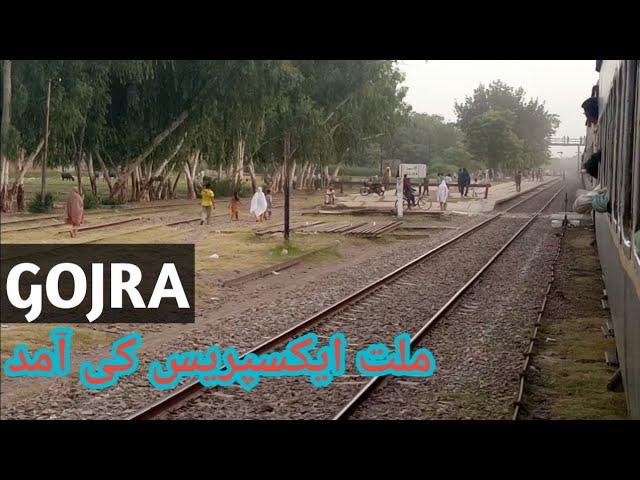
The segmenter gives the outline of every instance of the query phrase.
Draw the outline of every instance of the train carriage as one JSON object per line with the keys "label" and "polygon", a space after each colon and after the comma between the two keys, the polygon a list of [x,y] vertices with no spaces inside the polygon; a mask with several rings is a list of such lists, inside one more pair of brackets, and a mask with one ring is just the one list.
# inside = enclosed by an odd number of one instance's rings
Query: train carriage
{"label": "train carriage", "polygon": [[619,362],[630,416],[636,419],[640,418],[640,254],[638,237],[640,230],[640,62],[633,60],[598,60],[596,66],[600,79],[591,94],[598,97],[598,125],[588,130],[587,136],[591,141],[585,153],[585,157],[593,151],[601,151],[598,181],[610,191],[611,208],[610,213],[595,213],[595,224],[598,249],[614,331]]}

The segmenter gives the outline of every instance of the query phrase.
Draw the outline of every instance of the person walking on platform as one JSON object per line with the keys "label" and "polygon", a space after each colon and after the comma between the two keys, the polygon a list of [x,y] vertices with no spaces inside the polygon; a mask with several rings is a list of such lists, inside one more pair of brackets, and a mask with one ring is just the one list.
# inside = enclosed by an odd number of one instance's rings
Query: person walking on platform
{"label": "person walking on platform", "polygon": [[202,209],[200,225],[202,225],[206,222],[209,226],[212,210],[215,207],[214,198],[214,194],[209,183],[207,183],[201,191],[201,205]]}
{"label": "person walking on platform", "polygon": [[383,183],[385,191],[388,191],[390,187],[391,175],[391,168],[390,164],[387,164],[383,177]]}
{"label": "person walking on platform", "polygon": [[471,183],[471,178],[466,168],[463,168],[461,174],[463,178],[462,185],[461,198],[462,196],[467,197],[468,195],[469,187]]}
{"label": "person walking on platform", "polygon": [[520,192],[521,190],[522,173],[518,170],[515,175],[515,178],[516,192]]}
{"label": "person walking on platform", "polygon": [[403,179],[403,193],[407,200],[409,208],[416,205],[415,202],[415,198],[411,184],[411,182],[407,175],[408,174],[404,174]]}
{"label": "person walking on platform", "polygon": [[272,215],[273,201],[273,197],[270,189],[267,189],[266,192],[265,197],[267,204],[267,209],[265,215],[265,219],[270,219]]}
{"label": "person walking on platform", "polygon": [[449,191],[447,184],[446,179],[443,178],[438,187],[437,192],[437,200],[440,204],[441,211],[446,211],[447,202]]}
{"label": "person walking on platform", "polygon": [[239,208],[240,202],[239,197],[237,192],[234,192],[233,198],[232,199],[230,203],[231,215],[231,220],[234,221],[238,221],[239,219]]}
{"label": "person walking on platform", "polygon": [[264,220],[264,215],[267,209],[267,203],[266,198],[263,192],[261,187],[258,187],[256,191],[251,200],[250,213],[255,214],[256,222],[260,222]]}
{"label": "person walking on platform", "polygon": [[78,188],[74,187],[69,192],[65,210],[67,217],[66,223],[70,225],[70,236],[74,239],[77,235],[79,226],[84,223],[84,197],[79,192]]}
{"label": "person walking on platform", "polygon": [[325,204],[328,205],[335,205],[335,191],[333,185],[329,185],[329,187],[326,192],[325,197]]}

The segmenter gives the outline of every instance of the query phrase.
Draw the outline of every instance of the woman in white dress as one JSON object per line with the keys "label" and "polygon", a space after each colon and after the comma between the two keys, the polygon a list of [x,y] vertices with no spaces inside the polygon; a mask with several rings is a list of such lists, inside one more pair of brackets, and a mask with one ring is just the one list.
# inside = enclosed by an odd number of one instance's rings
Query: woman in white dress
{"label": "woman in white dress", "polygon": [[440,204],[441,211],[445,211],[448,197],[449,191],[446,180],[443,178],[439,185],[437,189],[437,200]]}
{"label": "woman in white dress", "polygon": [[261,187],[259,187],[253,196],[251,201],[250,212],[256,216],[256,222],[264,221],[264,214],[267,209],[267,203],[266,198],[263,192]]}

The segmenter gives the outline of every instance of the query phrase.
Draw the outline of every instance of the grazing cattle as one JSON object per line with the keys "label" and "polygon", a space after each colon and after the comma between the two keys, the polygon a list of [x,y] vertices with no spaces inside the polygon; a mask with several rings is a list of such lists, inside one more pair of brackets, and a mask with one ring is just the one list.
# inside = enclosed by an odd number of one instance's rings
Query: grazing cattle
{"label": "grazing cattle", "polygon": [[63,180],[67,180],[74,181],[74,178],[71,173],[67,172],[61,172],[61,179]]}

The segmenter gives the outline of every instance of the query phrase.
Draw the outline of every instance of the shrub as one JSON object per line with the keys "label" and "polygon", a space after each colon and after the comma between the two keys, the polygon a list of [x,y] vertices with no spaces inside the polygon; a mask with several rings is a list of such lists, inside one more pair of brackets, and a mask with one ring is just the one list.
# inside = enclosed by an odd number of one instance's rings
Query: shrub
{"label": "shrub", "polygon": [[51,212],[53,209],[53,197],[51,193],[46,193],[44,203],[41,202],[41,197],[40,193],[36,193],[28,205],[28,211],[32,213],[42,213]]}
{"label": "shrub", "polygon": [[104,205],[121,205],[125,203],[126,202],[122,200],[117,198],[106,197],[101,199],[101,204]]}
{"label": "shrub", "polygon": [[94,209],[99,207],[100,203],[100,201],[94,196],[92,192],[85,192],[83,205],[85,209],[89,210],[90,209]]}
{"label": "shrub", "polygon": [[[232,187],[232,183],[231,179],[216,179],[204,176],[203,179],[203,185],[209,182],[216,197],[229,197],[233,196],[234,190]],[[240,197],[249,197],[252,193],[250,182],[242,182],[236,189]],[[201,185],[197,190],[198,196],[202,187]]]}
{"label": "shrub", "polygon": [[459,168],[457,165],[442,163],[435,163],[428,166],[428,175],[431,180],[435,179],[438,173],[445,175],[449,173],[454,176],[458,174]]}
{"label": "shrub", "polygon": [[[377,175],[380,176],[380,171],[379,167],[353,166],[342,166],[338,173],[338,177],[351,177],[366,178]],[[336,167],[334,165],[330,165],[329,170],[331,175]],[[386,163],[384,165],[386,168]]]}

